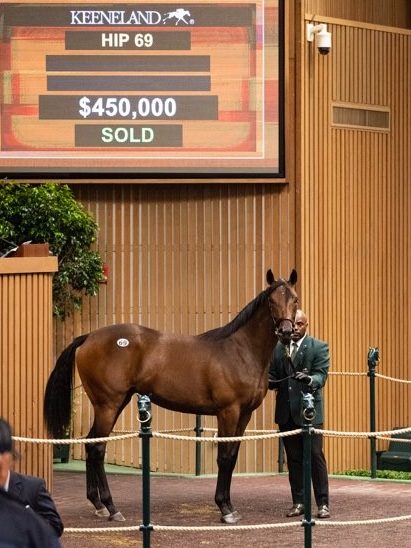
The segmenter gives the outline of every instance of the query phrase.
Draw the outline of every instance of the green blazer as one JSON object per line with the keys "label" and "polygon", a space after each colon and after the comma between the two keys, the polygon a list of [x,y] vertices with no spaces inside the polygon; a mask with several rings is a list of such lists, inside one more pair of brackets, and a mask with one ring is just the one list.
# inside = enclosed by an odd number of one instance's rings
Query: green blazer
{"label": "green blazer", "polygon": [[[292,378],[288,378],[293,372],[286,354],[286,347],[279,341],[274,350],[269,371],[269,387],[277,390],[275,414],[275,422],[279,425],[285,424],[291,417],[296,424],[302,426],[303,422],[301,412],[301,396],[303,391],[307,392],[307,386]],[[296,372],[306,369],[307,374],[312,377],[312,383],[310,387],[313,392],[316,415],[313,421],[313,425],[319,425],[324,423],[323,397],[323,387],[327,379],[329,364],[329,348],[327,343],[306,335],[294,359],[293,365]]]}

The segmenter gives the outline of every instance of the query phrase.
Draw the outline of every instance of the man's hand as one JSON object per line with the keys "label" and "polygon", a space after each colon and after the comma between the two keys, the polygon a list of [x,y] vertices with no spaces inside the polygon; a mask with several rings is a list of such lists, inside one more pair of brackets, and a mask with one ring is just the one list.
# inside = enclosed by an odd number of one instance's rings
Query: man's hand
{"label": "man's hand", "polygon": [[303,372],[299,371],[300,372],[296,372],[294,378],[299,381],[307,385],[311,385],[312,381],[312,377],[307,374]]}

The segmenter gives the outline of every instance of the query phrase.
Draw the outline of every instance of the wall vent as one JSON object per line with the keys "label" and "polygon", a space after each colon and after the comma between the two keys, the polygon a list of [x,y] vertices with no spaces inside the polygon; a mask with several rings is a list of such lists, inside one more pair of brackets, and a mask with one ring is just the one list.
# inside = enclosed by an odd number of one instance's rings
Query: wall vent
{"label": "wall vent", "polygon": [[332,126],[336,127],[354,129],[389,132],[390,128],[390,112],[388,107],[380,107],[364,105],[355,105],[348,103],[343,104],[335,102],[332,106]]}

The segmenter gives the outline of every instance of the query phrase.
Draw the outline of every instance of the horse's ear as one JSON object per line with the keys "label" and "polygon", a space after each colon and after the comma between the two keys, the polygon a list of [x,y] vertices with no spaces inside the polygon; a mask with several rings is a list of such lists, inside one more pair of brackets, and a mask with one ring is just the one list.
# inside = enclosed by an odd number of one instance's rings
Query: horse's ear
{"label": "horse's ear", "polygon": [[266,280],[268,285],[273,285],[271,284],[275,283],[275,279],[273,273],[271,269],[269,269],[266,274]]}
{"label": "horse's ear", "polygon": [[289,282],[290,285],[293,286],[297,283],[297,273],[295,269],[293,269],[290,275]]}

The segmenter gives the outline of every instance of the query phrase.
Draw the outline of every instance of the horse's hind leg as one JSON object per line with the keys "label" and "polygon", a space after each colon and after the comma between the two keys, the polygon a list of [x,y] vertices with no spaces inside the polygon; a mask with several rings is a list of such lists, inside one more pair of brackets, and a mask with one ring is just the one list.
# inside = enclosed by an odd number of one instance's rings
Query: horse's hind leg
{"label": "horse's hind leg", "polygon": [[[103,509],[107,509],[110,520],[119,521],[124,521],[124,517],[116,508],[113,501],[109,487],[104,467],[104,459],[106,447],[106,443],[86,444],[86,453],[87,497],[96,508],[96,514],[100,516],[105,516],[108,514]],[[95,408],[95,420],[87,438],[107,437],[111,431],[117,416],[110,412],[104,412]]]}
{"label": "horse's hind leg", "polygon": [[[97,471],[98,465],[98,456],[99,448],[95,445],[86,445],[86,479],[87,499],[96,507],[96,515],[100,517],[108,517],[110,514],[108,510],[101,501],[99,489],[99,480]],[[92,429],[87,437],[96,437],[92,434],[93,430]]]}
{"label": "horse's hind leg", "polygon": [[108,484],[106,474],[104,468],[105,443],[88,445],[86,465],[87,481],[87,497],[96,508],[96,515],[103,517],[109,516],[109,520],[120,521],[124,521],[124,517],[115,507]]}

